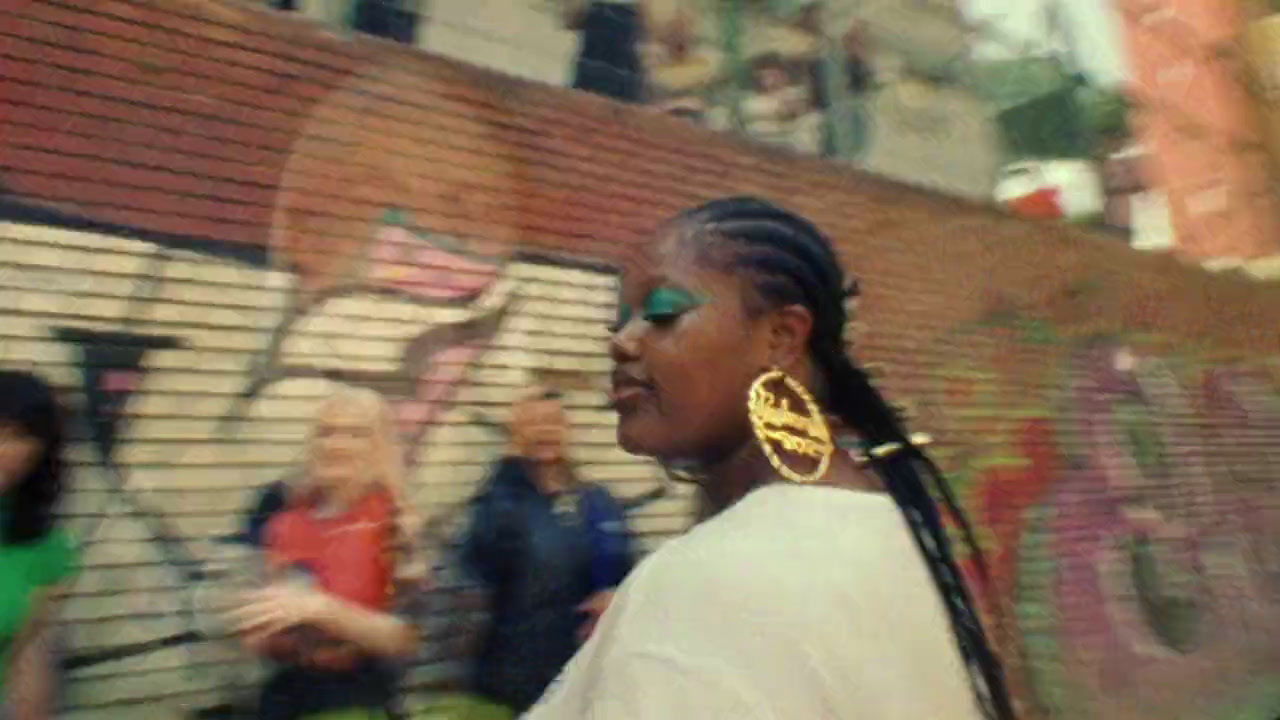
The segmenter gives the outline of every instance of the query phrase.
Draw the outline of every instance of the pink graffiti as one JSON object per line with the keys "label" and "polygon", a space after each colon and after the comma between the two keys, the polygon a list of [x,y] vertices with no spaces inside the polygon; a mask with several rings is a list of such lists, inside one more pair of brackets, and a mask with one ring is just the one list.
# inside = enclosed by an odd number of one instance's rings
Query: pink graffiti
{"label": "pink graffiti", "polygon": [[1276,492],[1276,468],[1280,466],[1280,448],[1275,447],[1273,438],[1280,433],[1280,400],[1266,376],[1261,373],[1238,369],[1211,369],[1204,374],[1204,400],[1212,421],[1210,427],[1221,468],[1218,477],[1219,482],[1229,487],[1234,503],[1232,515],[1239,519],[1239,529],[1250,545],[1248,559],[1259,583],[1253,592],[1274,597],[1280,594],[1280,499]]}
{"label": "pink graffiti", "polygon": [[[368,251],[367,282],[376,286],[401,290],[413,296],[443,302],[475,300],[491,289],[505,264],[504,258],[475,256],[460,248],[444,246],[445,239],[412,228],[406,220],[380,226]],[[413,379],[411,394],[389,396],[406,449],[407,462],[412,466],[433,425],[455,392],[470,366],[479,357],[496,326],[484,338],[468,338],[464,332],[438,346],[418,349],[421,357],[406,357],[406,369]]]}
{"label": "pink graffiti", "polygon": [[100,388],[103,392],[112,393],[124,393],[134,391],[140,379],[141,373],[134,370],[115,370],[104,372],[100,382]]}
{"label": "pink graffiti", "polygon": [[[1247,643],[1248,631],[1241,619],[1241,590],[1232,583],[1249,581],[1208,572],[1207,566],[1233,551],[1250,532],[1240,495],[1215,488],[1200,397],[1187,389],[1160,359],[1136,357],[1114,346],[1081,353],[1072,365],[1069,392],[1074,407],[1059,422],[1066,436],[1076,439],[1067,450],[1074,460],[1062,474],[1049,502],[1054,510],[1050,528],[1057,569],[1055,591],[1061,643],[1074,672],[1100,695],[1121,697],[1150,686],[1156,678],[1179,689],[1166,697],[1230,682],[1225,676],[1229,653]],[[1266,607],[1264,600],[1256,597],[1252,607]]]}
{"label": "pink graffiti", "polygon": [[415,395],[408,398],[390,398],[398,422],[400,431],[406,443],[407,461],[411,466],[416,464],[418,451],[445,404],[455,391],[470,366],[485,349],[476,343],[451,347],[436,353],[432,358],[431,369],[419,377],[415,385]]}
{"label": "pink graffiti", "polygon": [[434,242],[403,226],[391,225],[380,228],[369,251],[369,281],[375,285],[400,289],[416,296],[442,300],[457,300],[475,296],[488,289],[496,279],[500,264],[481,258],[472,258],[460,252],[439,247]]}
{"label": "pink graffiti", "polygon": [[[1161,456],[1169,461],[1168,469],[1143,467],[1113,412],[1122,401],[1155,417],[1160,403],[1176,402],[1170,397],[1157,398],[1145,391],[1136,360],[1122,348],[1108,348],[1084,354],[1074,366],[1078,377],[1072,390],[1077,407],[1076,429],[1081,440],[1077,466],[1067,473],[1054,504],[1058,511],[1053,529],[1059,564],[1057,596],[1072,600],[1061,605],[1064,639],[1076,645],[1078,653],[1096,662],[1096,677],[1106,691],[1117,691],[1130,685],[1146,663],[1161,662],[1164,656],[1148,651],[1159,644],[1130,601],[1117,602],[1116,583],[1124,584],[1124,568],[1133,546],[1157,536],[1165,538],[1185,506],[1170,496],[1179,489],[1172,486],[1188,474],[1174,469],[1181,462],[1196,468],[1201,465],[1191,439],[1164,423],[1152,421],[1150,440],[1159,443],[1160,453],[1176,452],[1184,457]],[[1130,587],[1132,598],[1141,590]],[[1181,391],[1165,386],[1165,393]]]}

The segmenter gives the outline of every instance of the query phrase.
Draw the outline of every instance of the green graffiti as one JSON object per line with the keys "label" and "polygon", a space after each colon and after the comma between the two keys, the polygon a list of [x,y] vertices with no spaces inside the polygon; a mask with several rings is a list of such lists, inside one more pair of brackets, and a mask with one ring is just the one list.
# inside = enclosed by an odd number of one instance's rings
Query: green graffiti
{"label": "green graffiti", "polygon": [[1164,440],[1152,420],[1150,408],[1137,401],[1122,399],[1114,402],[1112,409],[1112,416],[1122,436],[1127,442],[1134,458],[1143,472],[1152,477],[1163,477],[1167,475],[1169,468]]}
{"label": "green graffiti", "polygon": [[1166,581],[1169,573],[1157,557],[1149,538],[1131,538],[1129,548],[1132,565],[1132,581],[1148,626],[1164,645],[1182,654],[1188,654],[1197,648],[1202,626],[1202,609],[1196,599],[1178,595],[1168,590]]}
{"label": "green graffiti", "polygon": [[1088,716],[1078,704],[1081,693],[1072,685],[1063,663],[1054,590],[1054,579],[1057,571],[1054,555],[1049,543],[1049,520],[1053,513],[1052,506],[1040,505],[1025,512],[1025,530],[1019,541],[1020,560],[1014,592],[1015,621],[1020,634],[1027,667],[1025,671],[1032,697],[1055,717],[1071,718]]}

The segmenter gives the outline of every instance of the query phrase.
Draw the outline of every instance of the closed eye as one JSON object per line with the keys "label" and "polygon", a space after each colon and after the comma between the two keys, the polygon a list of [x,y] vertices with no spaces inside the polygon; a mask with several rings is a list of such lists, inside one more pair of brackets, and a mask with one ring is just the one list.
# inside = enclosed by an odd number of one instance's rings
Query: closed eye
{"label": "closed eye", "polygon": [[645,316],[646,321],[657,327],[667,327],[675,323],[683,313],[663,313],[659,314],[649,314]]}

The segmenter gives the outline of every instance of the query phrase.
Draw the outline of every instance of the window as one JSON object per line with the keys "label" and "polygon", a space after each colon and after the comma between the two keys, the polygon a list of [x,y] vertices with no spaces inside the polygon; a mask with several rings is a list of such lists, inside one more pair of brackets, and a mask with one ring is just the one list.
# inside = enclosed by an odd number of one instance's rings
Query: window
{"label": "window", "polygon": [[415,44],[420,0],[268,0],[268,5],[277,10],[302,12],[311,17],[341,24],[358,32],[408,44]]}
{"label": "window", "polygon": [[350,25],[356,31],[407,44],[415,44],[418,15],[418,0],[356,0],[351,12]]}

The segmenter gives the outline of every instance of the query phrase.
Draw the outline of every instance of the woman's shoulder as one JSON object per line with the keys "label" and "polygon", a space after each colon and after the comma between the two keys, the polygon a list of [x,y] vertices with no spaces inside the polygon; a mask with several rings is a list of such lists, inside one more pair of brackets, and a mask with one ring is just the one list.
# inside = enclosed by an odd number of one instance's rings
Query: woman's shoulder
{"label": "woman's shoulder", "polygon": [[302,506],[294,506],[285,508],[275,513],[266,521],[262,538],[263,547],[278,551],[311,544],[314,527],[314,521],[309,509]]}
{"label": "woman's shoulder", "polygon": [[52,585],[60,582],[75,572],[79,554],[78,544],[72,532],[64,528],[56,527],[31,545],[31,566],[37,575],[36,582],[40,585]]}
{"label": "woman's shoulder", "polygon": [[899,522],[899,512],[894,502],[887,494],[825,486],[805,486],[781,483],[760,488],[699,527],[707,530],[697,533],[706,543],[722,539],[783,535],[798,541],[834,533],[842,536],[862,531],[875,532],[885,524]]}
{"label": "woman's shoulder", "polygon": [[45,558],[66,559],[74,558],[77,553],[78,543],[74,534],[71,530],[63,527],[54,527],[39,542],[40,552]]}
{"label": "woman's shoulder", "polygon": [[750,585],[761,592],[770,593],[770,579],[795,574],[816,578],[823,576],[822,565],[838,565],[842,577],[856,576],[858,566],[869,563],[868,572],[880,563],[881,550],[896,545],[894,540],[907,534],[893,500],[879,494],[820,487],[779,486],[760,489],[730,508],[662,545],[647,561],[651,582],[679,584],[690,578],[697,584],[714,583],[721,587]]}
{"label": "woman's shoulder", "polygon": [[510,495],[532,487],[527,463],[520,457],[507,455],[500,458],[494,462],[481,486],[478,494],[481,498]]}

